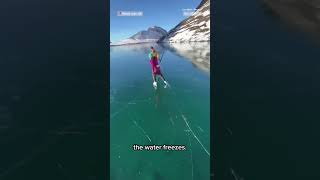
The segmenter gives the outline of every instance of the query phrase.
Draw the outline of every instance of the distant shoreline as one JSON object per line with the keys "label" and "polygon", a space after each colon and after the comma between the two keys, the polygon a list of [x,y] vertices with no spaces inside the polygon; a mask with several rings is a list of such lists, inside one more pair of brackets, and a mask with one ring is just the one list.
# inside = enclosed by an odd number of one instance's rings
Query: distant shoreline
{"label": "distant shoreline", "polygon": [[152,44],[150,43],[155,44],[156,42],[156,44],[171,43],[193,43],[200,42],[198,43],[203,42],[209,42],[211,41],[207,41],[203,40],[205,41],[178,41],[180,42],[171,41],[155,42],[139,42],[135,43],[121,44],[112,44],[108,45],[111,47],[112,46],[121,46],[130,45],[145,44]]}

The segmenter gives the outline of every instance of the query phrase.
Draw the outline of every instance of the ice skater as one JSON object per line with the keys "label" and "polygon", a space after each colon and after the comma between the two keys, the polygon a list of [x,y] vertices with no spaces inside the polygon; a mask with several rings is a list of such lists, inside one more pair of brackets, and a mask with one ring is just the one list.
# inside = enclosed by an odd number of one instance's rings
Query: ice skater
{"label": "ice skater", "polygon": [[157,88],[157,76],[161,76],[160,77],[163,81],[165,85],[164,88],[168,87],[169,85],[165,79],[162,73],[161,72],[159,62],[159,53],[153,48],[155,47],[151,47],[151,52],[149,53],[149,57],[152,70],[153,85],[156,90]]}

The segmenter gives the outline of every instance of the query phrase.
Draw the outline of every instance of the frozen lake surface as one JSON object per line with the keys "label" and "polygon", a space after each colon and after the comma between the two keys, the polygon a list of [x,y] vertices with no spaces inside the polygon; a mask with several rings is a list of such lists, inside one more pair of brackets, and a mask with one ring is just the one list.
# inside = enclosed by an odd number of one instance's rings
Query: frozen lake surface
{"label": "frozen lake surface", "polygon": [[[111,107],[110,134],[110,154],[111,180],[138,179],[154,180],[169,179],[200,180],[209,179],[210,169],[210,72],[210,43],[180,43],[178,44],[141,44],[111,47],[110,78],[110,103]],[[163,58],[161,64],[161,70],[171,87],[165,89],[162,81],[158,80],[158,90],[153,89],[152,82],[151,69],[148,57],[150,46],[154,46]],[[148,151],[144,150],[138,151],[133,150],[133,144],[142,145],[176,145],[185,146],[185,150],[178,151],[166,150]]]}

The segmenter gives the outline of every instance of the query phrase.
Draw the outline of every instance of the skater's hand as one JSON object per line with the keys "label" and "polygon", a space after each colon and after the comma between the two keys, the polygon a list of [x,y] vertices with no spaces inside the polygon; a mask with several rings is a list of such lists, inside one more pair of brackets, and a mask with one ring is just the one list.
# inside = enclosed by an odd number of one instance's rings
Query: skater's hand
{"label": "skater's hand", "polygon": [[161,65],[156,65],[157,68],[161,67],[159,66]]}

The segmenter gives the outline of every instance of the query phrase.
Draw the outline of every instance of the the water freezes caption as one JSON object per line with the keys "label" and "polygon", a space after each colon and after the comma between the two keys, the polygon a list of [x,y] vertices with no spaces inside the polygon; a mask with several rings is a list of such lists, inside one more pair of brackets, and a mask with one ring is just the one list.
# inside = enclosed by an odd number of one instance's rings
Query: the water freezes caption
{"label": "the water freezes caption", "polygon": [[172,151],[182,151],[186,150],[186,147],[183,145],[139,145],[135,144],[134,146],[133,144],[133,150],[136,151],[144,151],[142,150],[151,151],[157,151],[161,150]]}

